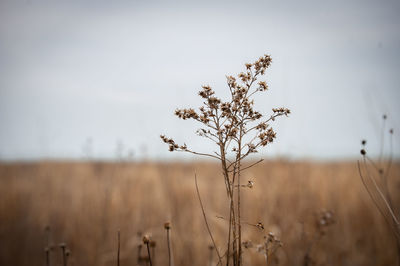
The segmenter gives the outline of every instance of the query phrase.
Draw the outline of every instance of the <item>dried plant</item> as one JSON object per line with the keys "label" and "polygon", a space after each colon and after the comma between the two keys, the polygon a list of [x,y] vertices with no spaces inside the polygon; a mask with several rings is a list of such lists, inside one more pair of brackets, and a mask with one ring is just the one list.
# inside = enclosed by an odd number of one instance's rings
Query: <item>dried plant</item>
{"label": "dried plant", "polygon": [[282,242],[271,232],[269,232],[268,235],[264,236],[264,243],[261,245],[257,246],[258,252],[263,254],[265,258],[266,265],[269,265],[270,261],[270,259],[282,245]]}
{"label": "dried plant", "polygon": [[118,235],[118,239],[117,254],[117,266],[120,266],[120,230],[118,230],[117,237]]}
{"label": "dried plant", "polygon": [[315,261],[312,259],[311,254],[312,248],[320,241],[322,237],[326,235],[328,228],[332,225],[336,223],[335,216],[334,212],[330,210],[326,210],[324,209],[316,213],[315,218],[313,225],[314,229],[315,229],[314,233],[312,237],[307,244],[307,248],[303,259],[303,265],[306,266],[315,265]]}
{"label": "dried plant", "polygon": [[[393,129],[386,130],[386,125],[387,115],[382,115],[383,122],[380,142],[380,150],[379,157],[377,161],[372,160],[367,154],[366,148],[367,140],[362,140],[361,145],[363,146],[360,152],[362,156],[362,162],[358,161],[358,169],[361,180],[370,197],[392,231],[396,239],[398,256],[399,256],[398,263],[400,266],[400,217],[396,214],[391,195],[389,191],[388,179],[392,165],[393,158],[393,139]],[[388,160],[383,160],[384,145],[385,135],[389,132],[390,152]]]}
{"label": "dried plant", "polygon": [[66,244],[64,243],[60,243],[59,246],[60,247],[62,251],[63,265],[63,266],[67,266],[67,255]]}
{"label": "dried plant", "polygon": [[[264,235],[264,240],[262,243],[258,244],[254,244],[251,240],[247,240],[242,243],[244,248],[249,250],[253,250],[258,253],[264,256],[266,265],[269,265],[272,257],[280,247],[284,246],[283,245],[281,241],[274,233],[270,232],[266,235]],[[258,223],[258,227],[260,230],[264,231],[263,224],[261,229],[261,225],[262,224]]]}
{"label": "dried plant", "polygon": [[[236,78],[232,76],[227,76],[227,84],[230,91],[230,100],[224,101],[217,97],[213,89],[209,86],[202,86],[199,96],[203,99],[203,104],[198,111],[191,108],[175,110],[175,115],[184,120],[192,119],[198,122],[203,126],[197,130],[197,134],[208,139],[216,145],[217,150],[212,153],[203,153],[192,150],[185,144],[179,145],[171,138],[161,135],[161,139],[169,146],[169,151],[179,151],[212,158],[220,161],[230,209],[226,259],[226,265],[230,265],[231,256],[234,266],[242,264],[242,234],[241,211],[241,189],[243,185],[241,181],[241,172],[261,161],[245,166],[243,164],[245,159],[250,155],[257,152],[259,148],[267,146],[275,140],[276,134],[269,123],[274,121],[278,116],[289,115],[291,110],[284,108],[274,108],[271,115],[267,117],[254,109],[254,97],[257,93],[268,91],[268,84],[264,81],[258,81],[259,76],[264,75],[271,62],[270,55],[265,55],[253,63],[245,64],[245,71],[238,74]],[[218,247],[214,248],[218,254]]]}
{"label": "dried plant", "polygon": [[67,266],[68,264],[69,258],[71,254],[71,251],[68,249],[66,249],[65,252],[65,265]]}
{"label": "dried plant", "polygon": [[152,266],[152,262],[150,250],[150,237],[148,235],[144,235],[142,241],[143,239],[143,243],[147,246],[148,257],[150,266]]}
{"label": "dried plant", "polygon": [[44,251],[45,251],[46,261],[46,266],[50,266],[50,252],[52,251],[52,247],[50,243],[50,239],[51,231],[50,226],[47,225],[45,228],[46,238],[46,245]]}
{"label": "dried plant", "polygon": [[170,234],[171,226],[170,222],[166,222],[165,224],[164,222],[164,227],[167,232],[167,238],[168,254],[168,265],[171,266],[172,264],[171,247]]}

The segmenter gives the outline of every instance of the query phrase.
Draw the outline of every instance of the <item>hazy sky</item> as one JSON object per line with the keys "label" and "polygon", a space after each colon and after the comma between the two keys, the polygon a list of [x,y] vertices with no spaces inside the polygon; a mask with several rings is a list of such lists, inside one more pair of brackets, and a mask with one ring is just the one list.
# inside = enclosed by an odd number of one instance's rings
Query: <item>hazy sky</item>
{"label": "hazy sky", "polygon": [[263,54],[270,54],[274,61],[265,77],[271,89],[256,100],[256,108],[268,114],[272,107],[286,106],[292,110],[292,116],[275,121],[277,140],[264,155],[323,159],[358,158],[361,138],[367,138],[371,153],[379,153],[381,118],[383,113],[388,114],[387,126],[395,128],[394,149],[400,157],[400,107],[400,1],[196,1],[153,2],[149,1],[0,1],[0,159],[82,158],[88,149],[93,157],[114,158],[119,145],[125,155],[131,150],[136,158],[176,158],[159,139],[159,134],[165,134],[200,151],[211,151],[212,147],[203,139],[195,136],[196,124],[180,120],[172,115],[176,107],[198,107],[202,103],[197,94],[202,84],[210,84],[219,95],[226,96],[227,90],[225,75],[242,72],[244,63],[253,61]]}

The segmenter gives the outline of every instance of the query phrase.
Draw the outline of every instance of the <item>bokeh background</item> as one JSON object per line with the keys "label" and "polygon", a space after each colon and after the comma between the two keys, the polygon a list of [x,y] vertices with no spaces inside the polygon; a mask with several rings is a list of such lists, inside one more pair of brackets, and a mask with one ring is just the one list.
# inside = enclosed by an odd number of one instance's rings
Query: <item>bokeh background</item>
{"label": "bokeh background", "polygon": [[[209,223],[222,252],[225,244],[228,225],[219,216],[228,217],[223,180],[217,163],[182,153],[171,153],[158,136],[165,134],[197,151],[210,153],[215,147],[193,134],[199,125],[176,118],[173,113],[176,108],[202,106],[197,93],[203,85],[210,85],[221,98],[229,97],[225,75],[234,75],[242,71],[245,63],[252,62],[265,54],[271,55],[273,62],[265,77],[270,89],[255,100],[256,109],[268,115],[273,107],[288,107],[292,112],[291,116],[278,119],[272,124],[278,135],[274,143],[244,163],[249,164],[261,158],[266,160],[243,173],[243,179],[253,181],[255,187],[243,189],[244,239],[253,241],[254,247],[244,251],[244,265],[265,265],[264,257],[256,248],[271,231],[284,245],[271,255],[268,265],[394,265],[399,263],[400,248],[391,229],[370,198],[380,199],[370,179],[366,186],[373,190],[371,196],[361,181],[357,168],[362,140],[367,139],[367,152],[374,164],[363,165],[363,171],[377,178],[378,185],[385,187],[375,166],[383,169],[394,213],[399,215],[400,199],[399,131],[400,67],[400,1],[134,1],[82,1],[0,0],[0,265],[46,265],[45,248],[50,248],[50,265],[62,265],[60,243],[65,243],[71,252],[68,265],[116,265],[117,249],[117,231],[121,230],[121,265],[147,265],[137,260],[146,257],[144,250],[138,251],[142,234],[149,234],[156,243],[153,265],[167,265],[167,248],[164,222],[171,221],[172,247],[175,265],[216,265],[216,256],[207,248],[210,244],[197,197],[193,177],[196,172]],[[330,224],[321,226],[321,214],[331,214]],[[253,225],[261,221],[266,228],[260,231]],[[388,132],[391,127],[394,131],[391,138]],[[383,207],[386,218],[391,216]]]}
{"label": "bokeh background", "polygon": [[[255,102],[259,110],[268,113],[272,107],[286,106],[293,111],[291,118],[278,123],[279,144],[272,146],[265,155],[317,159],[354,158],[358,155],[359,141],[363,138],[370,139],[371,152],[378,150],[382,114],[387,114],[390,127],[398,128],[400,124],[399,112],[400,22],[400,3],[396,1],[200,1],[17,1],[1,0],[0,5],[0,105],[0,159],[81,158],[85,154],[93,158],[113,159],[122,146],[125,154],[138,158],[167,159],[172,158],[158,138],[161,133],[176,137],[177,141],[191,143],[192,147],[209,149],[193,133],[196,127],[181,122],[172,115],[176,107],[197,107],[202,104],[197,94],[203,84],[210,84],[221,97],[228,96],[225,75],[236,74],[243,70],[244,63],[254,61],[260,56],[270,53],[274,62],[265,76],[271,90]],[[399,132],[395,130],[395,140],[398,146]]]}

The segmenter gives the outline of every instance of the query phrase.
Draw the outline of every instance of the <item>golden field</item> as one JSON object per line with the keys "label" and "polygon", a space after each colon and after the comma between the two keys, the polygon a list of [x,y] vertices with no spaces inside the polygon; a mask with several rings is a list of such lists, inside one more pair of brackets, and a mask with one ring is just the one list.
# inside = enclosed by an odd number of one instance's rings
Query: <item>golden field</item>
{"label": "golden field", "polygon": [[[163,226],[166,221],[171,221],[172,247],[175,265],[208,265],[210,257],[210,239],[205,226],[194,183],[194,173],[198,176],[199,188],[211,229],[221,250],[226,246],[227,222],[220,217],[228,217],[228,203],[219,164],[202,161],[188,162],[134,162],[130,163],[74,162],[0,163],[0,265],[45,265],[46,225],[51,227],[51,243],[55,245],[65,241],[71,253],[68,265],[117,265],[117,231],[121,231],[121,265],[137,265],[137,247],[141,240],[139,234],[148,233],[156,242],[154,265],[168,265],[166,234]],[[265,231],[251,225],[244,225],[243,239],[262,244],[264,235],[271,231],[282,241],[283,245],[273,256],[270,265],[306,265],[305,258],[308,250],[308,265],[395,265],[397,261],[397,251],[395,238],[364,188],[358,174],[356,162],[317,162],[276,160],[264,162],[243,172],[242,180],[254,180],[254,187],[242,189],[243,220],[248,224],[264,223]],[[326,228],[325,234],[319,238],[316,227],[317,215],[322,210],[333,210],[335,223]],[[390,186],[396,208],[400,205],[400,164],[396,163],[391,169]],[[244,265],[265,265],[264,258],[255,248],[244,249]],[[61,250],[57,245],[51,253],[51,265],[61,265]],[[214,266],[217,261],[214,254]]]}

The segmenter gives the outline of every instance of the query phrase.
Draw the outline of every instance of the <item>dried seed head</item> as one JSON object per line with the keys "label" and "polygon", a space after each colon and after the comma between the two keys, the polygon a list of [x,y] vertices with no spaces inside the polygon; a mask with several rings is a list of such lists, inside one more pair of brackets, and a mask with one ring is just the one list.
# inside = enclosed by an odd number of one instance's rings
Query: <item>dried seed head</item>
{"label": "dried seed head", "polygon": [[193,119],[198,119],[199,117],[199,116],[195,111],[194,109],[190,108],[188,109],[176,109],[175,111],[175,115],[184,120],[192,118]]}
{"label": "dried seed head", "polygon": [[258,222],[256,225],[256,228],[257,226],[260,230],[264,230],[264,226],[262,222]]}
{"label": "dried seed head", "polygon": [[267,248],[269,244],[272,244],[276,242],[277,240],[276,236],[271,232],[269,232],[267,236],[264,236],[265,242],[264,244]]}
{"label": "dried seed head", "polygon": [[59,246],[61,248],[65,248],[66,246],[66,244],[64,243],[60,243]]}
{"label": "dried seed head", "polygon": [[385,114],[381,117],[385,120],[387,119],[387,115]]}
{"label": "dried seed head", "polygon": [[365,156],[366,154],[366,153],[365,149],[361,149],[360,151],[361,155]]}
{"label": "dried seed head", "polygon": [[148,235],[144,235],[142,239],[142,240],[144,244],[148,244],[150,241],[150,237]]}
{"label": "dried seed head", "polygon": [[268,86],[266,82],[265,81],[261,81],[257,84],[259,85],[259,89],[260,91],[264,91],[268,90]]}
{"label": "dried seed head", "polygon": [[389,132],[391,134],[393,134],[394,130],[392,129],[390,129]]}
{"label": "dried seed head", "polygon": [[253,188],[254,184],[254,182],[250,180],[249,180],[246,186],[249,188]]}
{"label": "dried seed head", "polygon": [[171,229],[171,227],[170,222],[166,222],[165,224],[164,222],[164,228],[167,230]]}
{"label": "dried seed head", "polygon": [[275,114],[282,115],[286,115],[286,116],[292,112],[289,109],[281,107],[282,108],[273,108],[272,110]]}
{"label": "dried seed head", "polygon": [[367,142],[366,140],[362,140],[361,142],[362,146],[365,146]]}
{"label": "dried seed head", "polygon": [[214,248],[215,247],[211,244],[209,244],[208,247],[209,250],[213,250]]}
{"label": "dried seed head", "polygon": [[150,247],[154,247],[152,248],[156,247],[156,241],[152,240],[150,242]]}
{"label": "dried seed head", "polygon": [[70,256],[71,253],[69,249],[68,248],[65,252],[65,254],[67,257]]}

